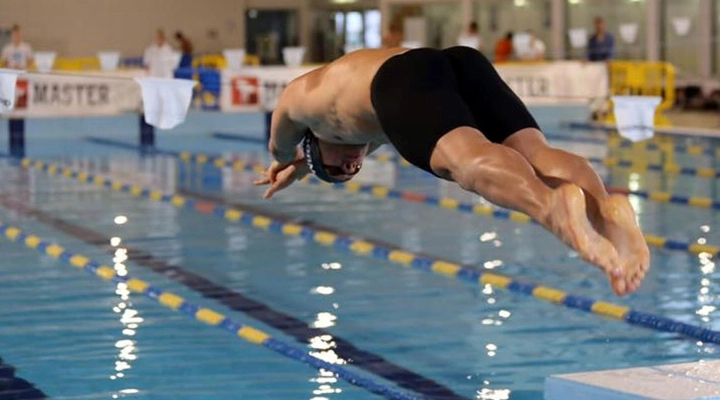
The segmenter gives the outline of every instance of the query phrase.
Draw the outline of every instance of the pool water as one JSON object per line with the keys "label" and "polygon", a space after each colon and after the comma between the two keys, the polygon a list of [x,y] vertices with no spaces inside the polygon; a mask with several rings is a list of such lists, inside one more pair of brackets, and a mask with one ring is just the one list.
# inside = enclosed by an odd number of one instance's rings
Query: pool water
{"label": "pool water", "polygon": [[[0,221],[138,278],[253,327],[386,387],[422,398],[542,399],[544,378],[554,374],[693,361],[716,358],[716,346],[504,291],[410,268],[306,240],[240,224],[206,213],[183,209],[37,170],[5,160],[0,167]],[[21,378],[51,398],[224,399],[369,399],[382,397],[343,380],[174,311],[129,290],[125,284],[102,280],[18,243],[1,240],[0,285],[0,358]],[[653,248],[651,271],[639,292],[623,298],[615,297],[602,273],[579,260],[578,256],[539,226],[440,208],[431,205],[299,183],[266,202],[251,173],[191,164],[165,154],[148,155],[75,137],[58,147],[52,139],[34,142],[29,157],[102,173],[113,178],[216,204],[223,204],[416,252],[600,300],[711,329],[720,329],[716,316],[718,275],[711,256]],[[720,246],[720,213],[709,209],[632,198],[645,234]],[[481,201],[448,183],[439,181],[421,171],[390,163],[369,161],[358,180],[395,189],[477,203]],[[715,179],[595,166],[610,187],[669,191],[686,195],[720,197]],[[267,161],[263,144],[189,135],[158,139],[159,148]],[[622,153],[603,145],[565,139],[554,143],[593,158]],[[710,157],[678,155],[682,165],[717,167]],[[576,137],[603,137],[591,132],[566,131]]]}

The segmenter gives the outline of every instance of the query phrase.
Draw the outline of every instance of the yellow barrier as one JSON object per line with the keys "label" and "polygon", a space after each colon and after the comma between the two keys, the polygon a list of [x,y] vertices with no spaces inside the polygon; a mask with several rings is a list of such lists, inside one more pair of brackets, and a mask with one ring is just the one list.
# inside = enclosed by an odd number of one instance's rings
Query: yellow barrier
{"label": "yellow barrier", "polygon": [[[656,111],[655,118],[655,124],[659,126],[668,126],[672,123],[662,112],[673,107],[675,100],[675,69],[670,63],[664,62],[629,61],[611,61],[609,65],[609,87],[610,95],[627,95],[658,96],[663,99]],[[614,113],[610,113],[607,118],[608,123],[615,123]]]}
{"label": "yellow barrier", "polygon": [[75,71],[98,70],[100,69],[100,63],[98,57],[83,57],[81,58],[56,58],[54,65],[54,69],[58,70],[67,71]]}
{"label": "yellow barrier", "polygon": [[[64,71],[79,71],[100,70],[100,63],[98,57],[82,57],[74,58],[60,57],[55,59],[54,69]],[[206,55],[194,57],[192,64],[192,68],[210,68],[221,69],[226,67],[227,63],[225,59],[222,55],[210,54],[212,55]],[[260,66],[260,60],[258,56],[252,55],[246,55],[245,60],[245,65]]]}
{"label": "yellow barrier", "polygon": [[[227,62],[224,57],[224,56],[216,54],[212,54],[208,55],[193,57],[192,68],[207,68],[222,69],[227,66]],[[246,55],[244,60],[244,64],[254,66],[260,66],[260,60],[258,56],[252,55]]]}

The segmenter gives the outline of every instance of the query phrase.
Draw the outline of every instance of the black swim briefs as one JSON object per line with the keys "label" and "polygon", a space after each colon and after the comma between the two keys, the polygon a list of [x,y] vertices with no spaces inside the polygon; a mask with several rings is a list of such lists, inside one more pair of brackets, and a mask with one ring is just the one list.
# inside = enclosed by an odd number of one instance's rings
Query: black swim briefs
{"label": "black swim briefs", "polygon": [[459,46],[441,50],[424,48],[410,50],[392,57],[381,66],[371,84],[371,100],[379,121],[389,140],[406,160],[420,168],[434,174],[430,166],[430,159],[436,144],[441,137],[456,128],[466,126],[478,129],[492,142],[500,143],[517,131],[526,128],[538,128],[538,124],[518,97],[502,79],[486,57],[472,48]]}

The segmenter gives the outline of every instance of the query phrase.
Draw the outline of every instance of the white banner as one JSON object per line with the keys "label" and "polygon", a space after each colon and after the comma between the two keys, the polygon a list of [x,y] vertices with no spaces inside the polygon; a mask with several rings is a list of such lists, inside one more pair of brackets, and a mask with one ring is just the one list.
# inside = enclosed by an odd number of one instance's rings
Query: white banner
{"label": "white banner", "polygon": [[223,70],[221,80],[222,84],[221,88],[220,111],[249,111],[254,112],[274,109],[280,96],[286,85],[294,79],[318,67],[304,67],[292,68],[284,67],[250,67],[239,70]]}
{"label": "white banner", "polygon": [[608,96],[608,71],[605,63],[561,61],[552,63],[506,64],[500,64],[496,66],[497,71],[506,82],[521,99],[528,104],[537,104],[588,103],[593,99]]}
{"label": "white banner", "polygon": [[[500,75],[523,101],[530,105],[537,104],[575,104],[590,103],[592,99],[608,97],[608,78],[607,65],[603,63],[560,61],[561,62],[497,64],[496,68]],[[255,112],[274,109],[281,92],[291,80],[317,67],[290,68],[286,67],[257,67],[253,68],[245,68],[240,71],[223,70],[222,75],[222,84],[220,106],[221,111],[238,111]]]}
{"label": "white banner", "polygon": [[139,110],[141,105],[141,91],[139,85],[132,80],[132,76],[142,76],[143,72],[135,72],[122,75],[96,73],[91,75],[79,76],[56,74],[30,74],[18,77],[17,83],[15,108],[6,115],[16,117],[49,117],[107,115],[118,114],[123,112]]}

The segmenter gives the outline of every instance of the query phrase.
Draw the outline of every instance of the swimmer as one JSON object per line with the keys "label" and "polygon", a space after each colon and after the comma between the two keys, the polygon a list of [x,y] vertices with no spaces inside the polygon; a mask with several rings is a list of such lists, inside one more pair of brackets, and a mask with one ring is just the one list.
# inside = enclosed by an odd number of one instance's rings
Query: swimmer
{"label": "swimmer", "polygon": [[283,92],[272,117],[269,150],[274,159],[263,177],[255,181],[255,185],[270,185],[264,195],[266,199],[310,173],[327,182],[346,182],[358,173],[366,156],[384,144],[390,144],[411,164],[441,179],[451,181],[499,206],[527,214],[579,254],[582,259],[596,266],[607,274],[617,296],[636,291],[649,268],[649,250],[626,197],[608,194],[601,180],[585,158],[550,146],[526,107],[505,83],[491,64],[479,51],[466,47],[454,47],[442,50],[392,48],[357,50],[292,81]]}

